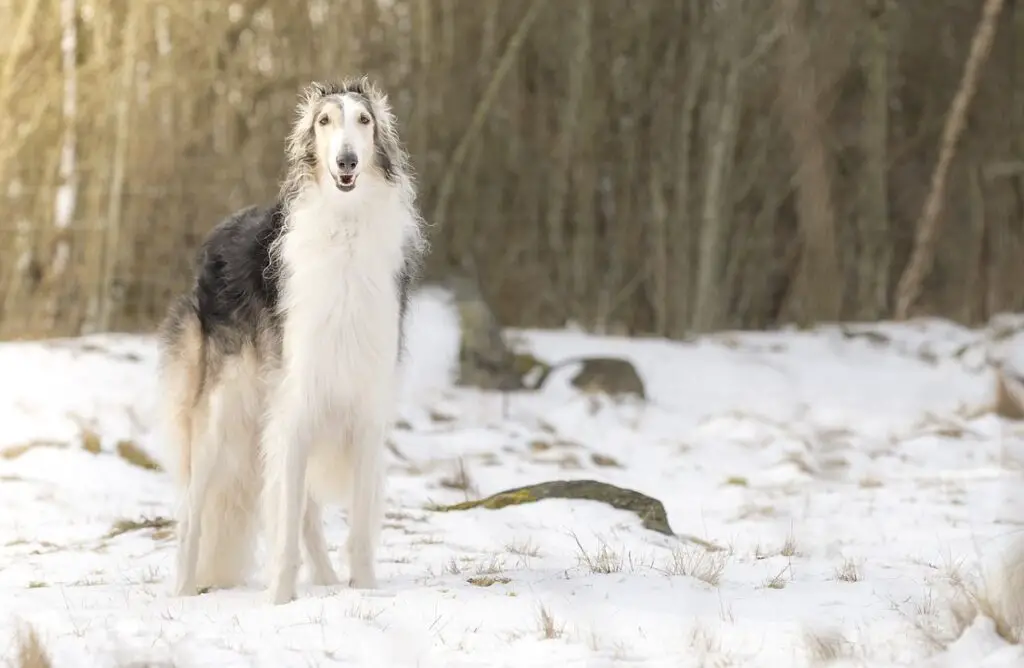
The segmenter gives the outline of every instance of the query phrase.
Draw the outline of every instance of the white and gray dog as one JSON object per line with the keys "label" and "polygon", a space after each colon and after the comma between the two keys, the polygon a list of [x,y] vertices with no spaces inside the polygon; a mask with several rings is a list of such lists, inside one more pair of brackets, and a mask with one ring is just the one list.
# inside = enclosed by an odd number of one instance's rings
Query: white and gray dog
{"label": "white and gray dog", "polygon": [[205,588],[224,588],[244,584],[250,567],[261,494],[267,533],[269,597],[276,605],[294,599],[302,544],[314,584],[337,584],[323,532],[320,507],[327,502],[348,502],[350,587],[376,587],[375,562],[385,495],[384,441],[393,419],[409,289],[425,247],[414,182],[387,97],[364,77],[331,84],[312,83],[302,96],[287,147],[287,175],[275,204],[266,208],[252,207],[236,212],[213,228],[197,255],[193,288],[170,307],[160,335],[160,386],[165,434],[175,457],[181,494],[176,593],[189,596]]}

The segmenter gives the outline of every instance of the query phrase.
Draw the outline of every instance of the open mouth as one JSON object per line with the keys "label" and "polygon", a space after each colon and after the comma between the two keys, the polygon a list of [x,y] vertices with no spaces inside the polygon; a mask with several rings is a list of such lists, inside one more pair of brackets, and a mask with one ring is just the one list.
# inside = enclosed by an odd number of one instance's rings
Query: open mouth
{"label": "open mouth", "polygon": [[354,189],[356,180],[356,175],[352,174],[348,174],[344,175],[340,175],[336,180],[336,187],[343,192],[348,192]]}

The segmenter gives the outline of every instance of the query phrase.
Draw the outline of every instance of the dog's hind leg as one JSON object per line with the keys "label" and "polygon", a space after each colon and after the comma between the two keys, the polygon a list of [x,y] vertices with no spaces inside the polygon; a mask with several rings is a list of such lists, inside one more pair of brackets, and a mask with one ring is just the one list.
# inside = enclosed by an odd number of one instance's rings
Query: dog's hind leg
{"label": "dog's hind leg", "polygon": [[160,428],[170,455],[171,471],[180,495],[177,528],[178,544],[174,592],[183,595],[196,594],[197,558],[200,540],[201,516],[212,478],[213,454],[206,433],[206,421],[209,396],[203,390],[204,340],[198,320],[189,303],[183,300],[174,306],[162,326],[159,371],[161,397]]}
{"label": "dog's hind leg", "polygon": [[244,352],[241,356],[230,360],[225,364],[210,413],[210,435],[219,447],[218,478],[211,486],[203,513],[204,536],[201,542],[198,564],[198,583],[200,587],[228,588],[244,584],[250,568],[254,544],[254,528],[258,507],[261,482],[258,454],[258,432],[261,403],[258,368],[251,356]]}
{"label": "dog's hind leg", "polygon": [[216,444],[210,441],[207,429],[197,429],[193,436],[193,450],[190,465],[189,481],[178,518],[178,539],[177,572],[175,593],[180,596],[193,595],[197,593],[197,571],[200,543],[202,535],[202,516],[214,477],[216,465]]}
{"label": "dog's hind leg", "polygon": [[244,585],[251,566],[254,539],[254,508],[258,498],[249,482],[236,478],[225,484],[214,484],[208,496],[202,520],[205,531],[200,542],[196,579],[199,588],[225,589]]}
{"label": "dog's hind leg", "polygon": [[310,496],[306,501],[306,505],[303,517],[303,540],[312,583],[316,585],[336,585],[341,582],[331,564],[323,528],[321,509],[319,503]]}

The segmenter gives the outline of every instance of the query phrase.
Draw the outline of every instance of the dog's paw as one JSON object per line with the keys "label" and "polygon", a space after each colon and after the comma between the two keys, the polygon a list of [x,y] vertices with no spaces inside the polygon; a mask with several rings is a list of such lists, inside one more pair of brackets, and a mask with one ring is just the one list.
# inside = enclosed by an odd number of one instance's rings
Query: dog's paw
{"label": "dog's paw", "polygon": [[267,593],[268,601],[273,605],[283,605],[296,599],[296,591],[294,585],[290,586],[278,581],[275,585],[269,588]]}
{"label": "dog's paw", "polygon": [[177,582],[174,586],[173,591],[174,595],[179,597],[194,596],[201,593],[197,587],[194,581],[185,580]]}
{"label": "dog's paw", "polygon": [[268,599],[272,605],[282,605],[292,602],[296,597],[294,590],[290,591],[282,588],[273,588],[269,590]]}
{"label": "dog's paw", "polygon": [[311,584],[318,586],[337,586],[341,584],[341,581],[333,569],[328,569],[323,571],[315,571],[311,577]]}
{"label": "dog's paw", "polygon": [[377,589],[378,585],[375,576],[372,574],[361,574],[359,575],[353,575],[348,582],[348,586],[353,589],[361,589],[370,590]]}

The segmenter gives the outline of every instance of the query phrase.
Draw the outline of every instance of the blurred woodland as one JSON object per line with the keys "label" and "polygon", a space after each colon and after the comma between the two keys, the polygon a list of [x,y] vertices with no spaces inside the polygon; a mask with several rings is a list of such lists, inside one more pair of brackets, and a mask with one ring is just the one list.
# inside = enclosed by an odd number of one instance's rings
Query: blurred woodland
{"label": "blurred woodland", "polygon": [[560,326],[571,320],[595,331],[680,337],[703,331],[929,314],[974,324],[1024,303],[1024,6],[991,0],[0,0],[0,338],[63,336],[96,331],[153,329],[172,295],[190,284],[193,253],[205,232],[233,209],[273,199],[282,174],[284,141],[299,90],[309,81],[365,72],[388,89],[418,175],[422,210],[432,228],[428,278],[459,272],[475,277],[504,325]]}

